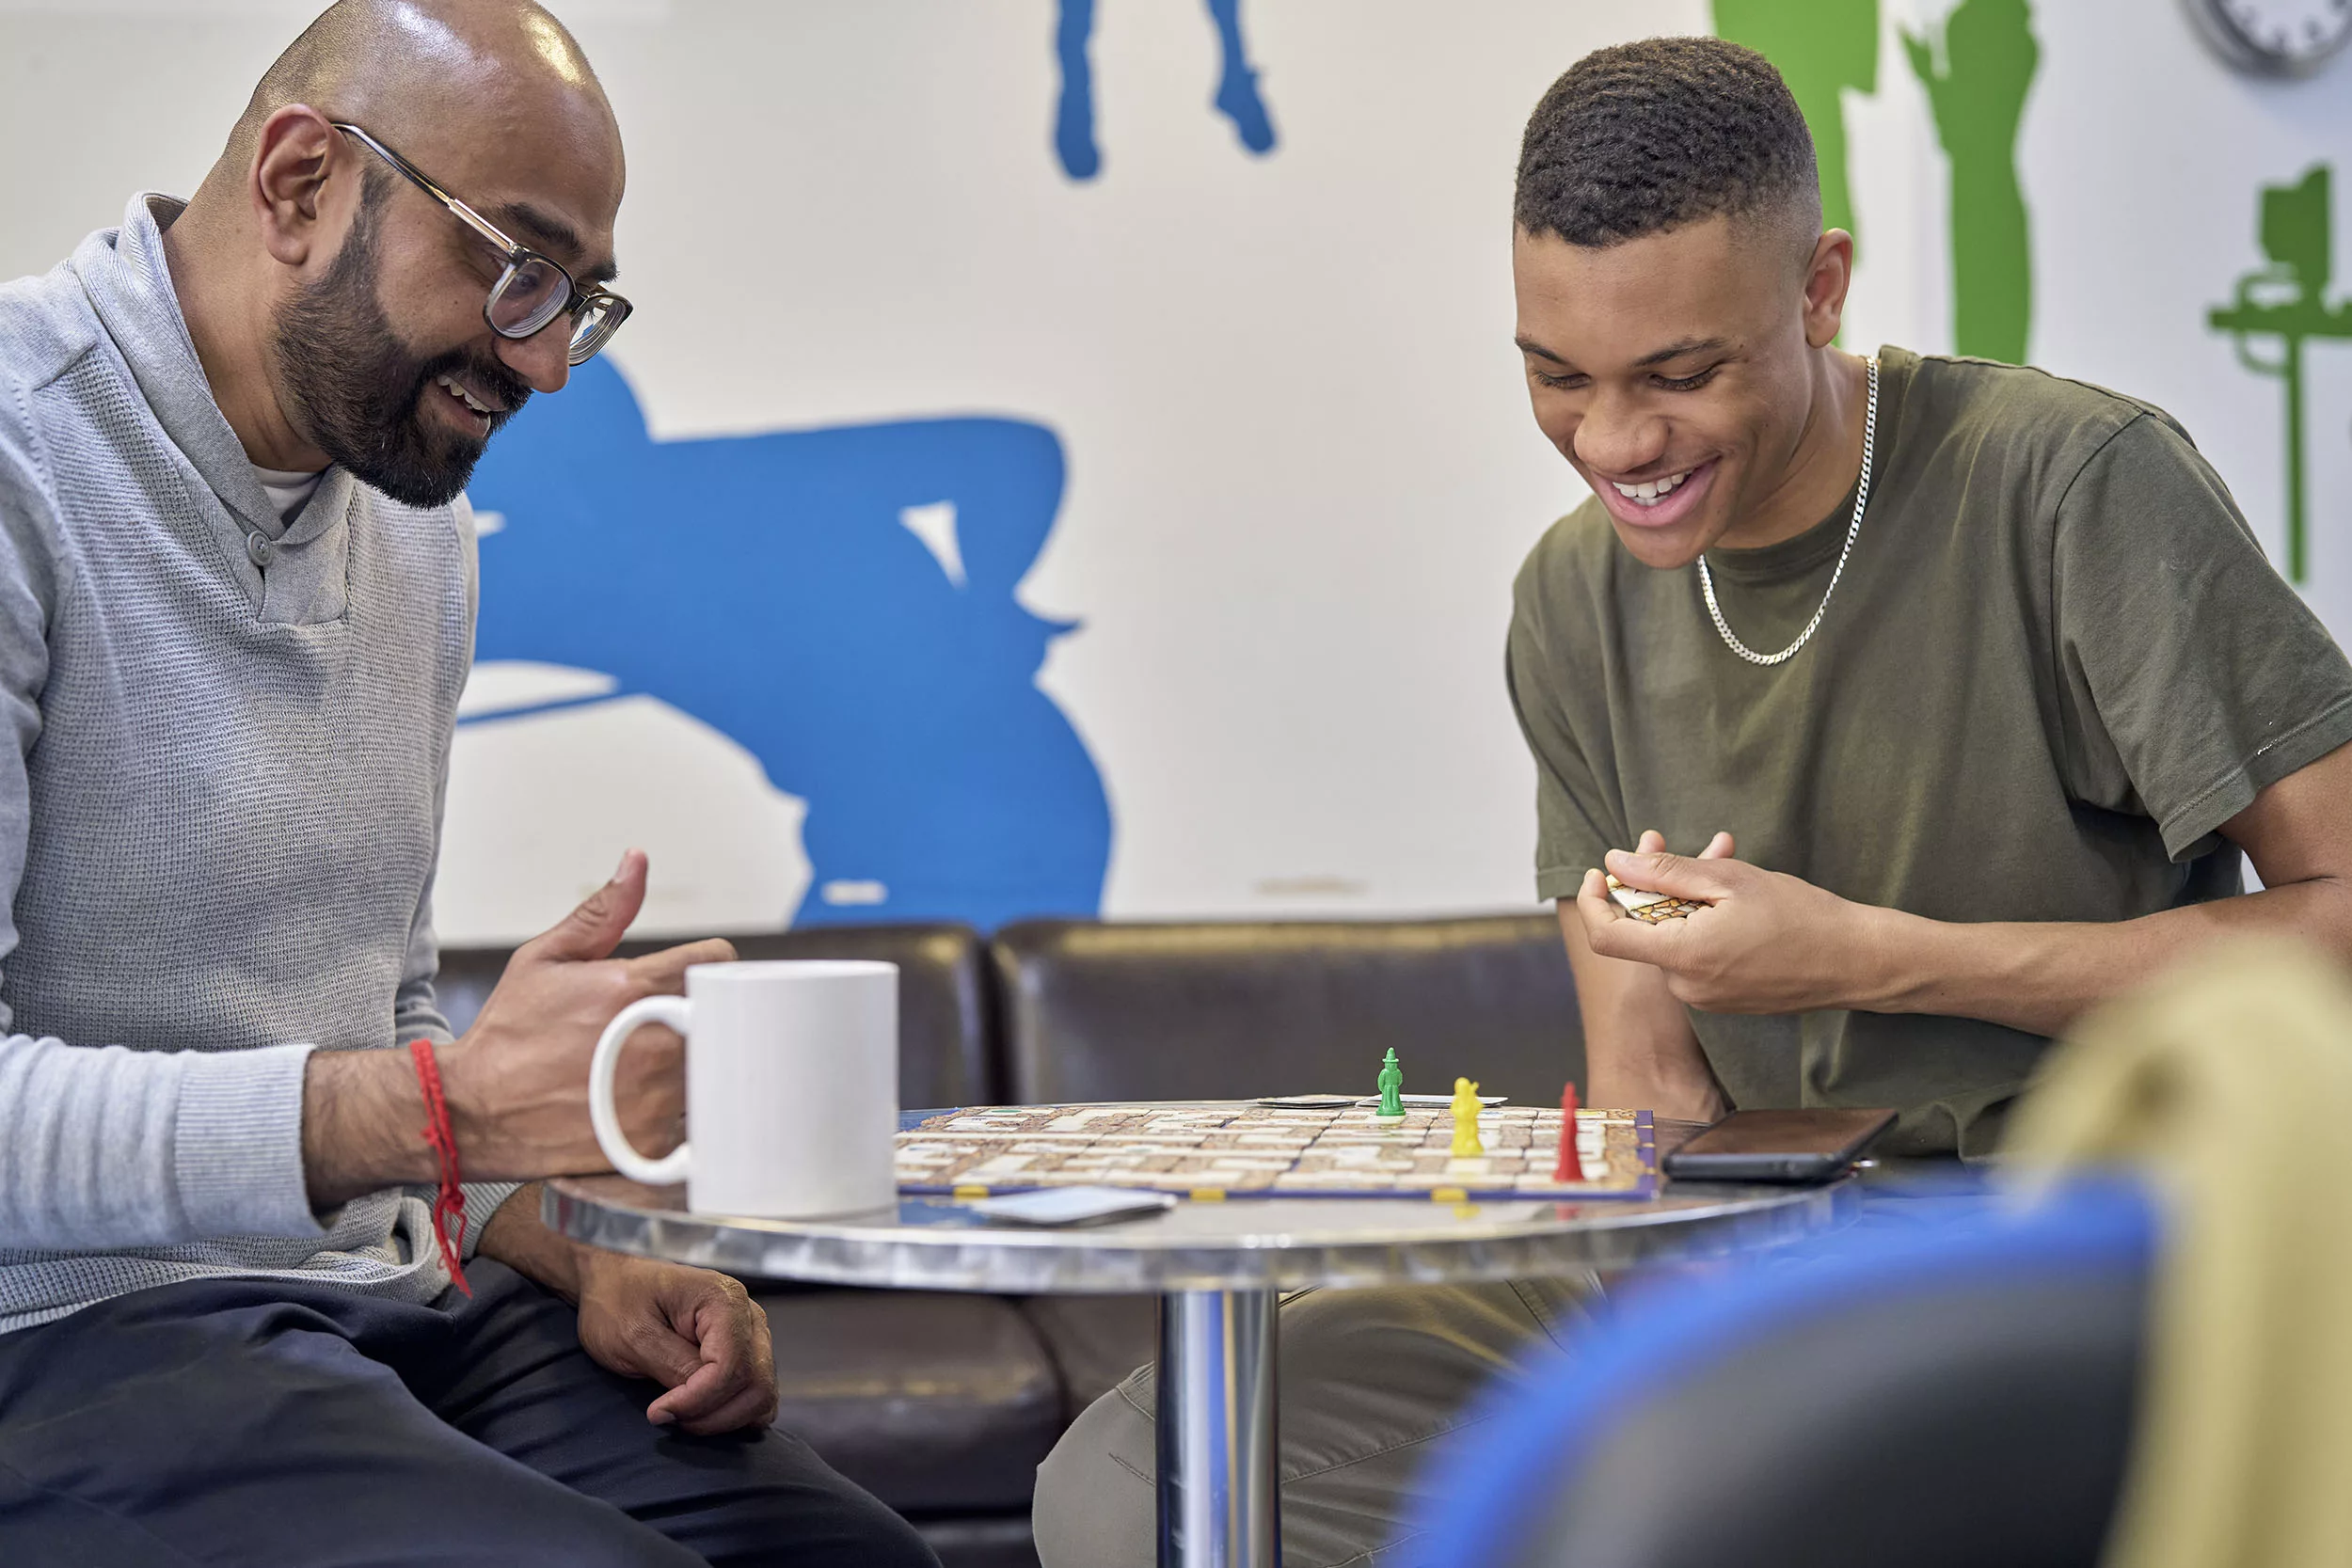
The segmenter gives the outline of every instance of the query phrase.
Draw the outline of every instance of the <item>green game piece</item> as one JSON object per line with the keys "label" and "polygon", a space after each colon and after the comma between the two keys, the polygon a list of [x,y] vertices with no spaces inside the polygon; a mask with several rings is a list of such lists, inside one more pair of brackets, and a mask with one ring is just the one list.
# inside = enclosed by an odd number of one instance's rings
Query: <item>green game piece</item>
{"label": "green game piece", "polygon": [[1401,1119],[1406,1114],[1400,1098],[1403,1081],[1403,1075],[1393,1048],[1389,1048],[1377,1078],[1377,1085],[1380,1101],[1377,1115],[1384,1118],[1392,1117]]}

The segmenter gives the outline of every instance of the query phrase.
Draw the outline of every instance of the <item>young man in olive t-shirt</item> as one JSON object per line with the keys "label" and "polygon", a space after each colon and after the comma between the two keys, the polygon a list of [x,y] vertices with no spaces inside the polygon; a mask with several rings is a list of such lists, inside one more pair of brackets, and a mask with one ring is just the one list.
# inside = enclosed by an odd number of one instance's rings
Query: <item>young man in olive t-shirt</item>
{"label": "young man in olive t-shirt", "polygon": [[[1636,560],[1597,499],[1553,527],[1520,573],[1509,650],[1511,689],[1538,767],[1538,891],[1558,899],[1585,1004],[1595,1095],[1700,1117],[1732,1106],[1885,1105],[1903,1111],[1888,1152],[1983,1154],[2055,1027],[2202,935],[2235,921],[2271,919],[2324,937],[2343,930],[2335,889],[2296,891],[2341,841],[2342,764],[2329,755],[2352,735],[2352,673],[2320,626],[2266,563],[2211,470],[2165,415],[2126,399],[2034,371],[1887,350],[1879,353],[1876,446],[1867,507],[1849,554],[1855,492],[1792,536],[1706,556],[1724,623],[1752,650],[1778,652],[1830,603],[1799,653],[1772,667],[1736,655],[1709,615],[1694,566],[1660,570]],[[1717,901],[1692,921],[1650,929],[1583,890],[1587,871],[1646,827],[1687,846],[1726,831],[1740,858],[1707,864],[1637,854],[1607,863],[1626,882]],[[2125,922],[2239,894],[2241,846],[2278,881],[2263,899],[2135,926]]]}
{"label": "young man in olive t-shirt", "polygon": [[[1836,349],[1853,242],[1822,229],[1812,147],[1794,100],[1762,56],[1711,39],[1662,39],[1587,55],[1538,104],[1522,148],[1514,244],[1519,340],[1538,426],[1598,494],[1545,535],[1519,576],[1509,648],[1511,690],[1538,765],[1538,891],[1558,900],[1585,1026],[1588,1101],[1704,1120],[1732,1106],[1889,1105],[1904,1116],[1884,1149],[1919,1156],[1982,1153],[2054,1030],[2219,930],[2267,928],[2352,953],[2352,668],[2257,549],[2222,486],[2176,424],[2145,404],[2029,370],[1883,350],[1876,364]],[[1493,1287],[1302,1293],[1280,1309],[1282,1559],[1289,1568],[1411,1568],[1447,1544],[1396,1534],[1426,1466],[1474,1390],[1536,1345],[1572,1342],[1587,1282],[1537,1280]],[[1041,1470],[1034,1523],[1045,1568],[1152,1562],[1153,1386],[1148,1368],[1087,1409]],[[1625,882],[1709,902],[1689,919],[1648,926],[1621,915],[1601,886],[1602,863]],[[2240,852],[2250,855],[2268,891],[2240,897]],[[1707,844],[1701,860],[1625,851]]]}
{"label": "young man in olive t-shirt", "polygon": [[[1590,55],[1549,93],[1530,124],[1514,215],[1518,337],[1537,425],[1597,494],[1544,536],[1518,577],[1507,662],[1514,702],[1538,767],[1538,894],[1557,899],[1586,1024],[1590,1101],[1703,1118],[1735,1106],[1862,1105],[1901,1110],[1890,1154],[1983,1154],[2053,1032],[2220,931],[2269,929],[2352,952],[2352,665],[2265,561],[2220,482],[2176,423],[2144,403],[2028,369],[1883,350],[1874,364],[1836,348],[1853,243],[1824,232],[1804,126],[1761,58],[1713,40],[1666,40]],[[1627,884],[1709,903],[1688,920],[1633,921],[1606,895],[1601,866]],[[2240,897],[2243,851],[2267,890]]]}
{"label": "young man in olive t-shirt", "polygon": [[[2265,562],[2212,471],[2166,416],[2130,400],[2029,370],[1916,356],[1883,348],[1869,502],[1850,554],[1854,491],[1810,529],[1762,546],[1708,552],[1719,611],[1743,644],[1777,652],[1821,620],[1795,657],[1771,667],[1736,656],[1712,621],[1694,568],[1659,571],[1633,559],[1597,499],[1552,528],[1519,575],[1508,660],[1512,691],[1538,768],[1538,889],[1558,899],[1587,1009],[1595,1080],[1694,1117],[1735,1106],[1886,1104],[1904,1113],[1888,1152],[1983,1154],[2056,1026],[2228,918],[2261,918],[2255,904],[2136,931],[2121,922],[2240,894],[2240,847],[2259,854],[2285,895],[2333,837],[2336,800],[2292,798],[2340,767],[2297,776],[2352,736],[2352,674],[2323,629]],[[1597,896],[1577,907],[1587,871],[1644,827],[1692,846],[1727,831],[1740,858],[1711,865],[1636,855],[1608,863],[1627,882],[1719,901],[1703,921],[1652,931]],[[2341,912],[2273,897],[2271,917],[2299,925]]]}

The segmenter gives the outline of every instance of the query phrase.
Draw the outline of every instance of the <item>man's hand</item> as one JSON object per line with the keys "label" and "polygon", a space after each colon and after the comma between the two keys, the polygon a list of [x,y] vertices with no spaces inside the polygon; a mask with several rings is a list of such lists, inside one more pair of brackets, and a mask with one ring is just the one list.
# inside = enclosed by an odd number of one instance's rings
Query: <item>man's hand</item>
{"label": "man's hand", "polygon": [[[680,992],[687,966],[733,959],[731,944],[713,939],[623,961],[610,957],[644,902],[647,866],[642,851],[630,850],[612,879],[548,932],[521,946],[466,1037],[437,1055],[464,1175],[472,1180],[522,1180],[610,1168],[594,1137],[587,1111],[588,1062],[600,1031],[622,1007],[646,995]],[[303,1150],[311,1205],[324,1212],[367,1192],[436,1179],[435,1160],[419,1131],[426,1122],[421,1092],[406,1051],[320,1051],[310,1056],[304,1085]],[[675,1146],[683,1132],[682,1042],[667,1029],[640,1030],[624,1057],[616,1099],[625,1126],[639,1148],[659,1153]]]}
{"label": "man's hand", "polygon": [[[1572,899],[1558,900],[1558,919],[1575,979],[1577,1002],[1583,1029],[1588,1101],[1597,1106],[1652,1109],[1660,1117],[1706,1122],[1719,1118],[1730,1106],[1696,1037],[1686,1008],[1668,990],[1666,975],[1650,966],[1596,955],[1585,937],[1583,917]],[[1719,832],[1701,858],[1728,857],[1733,851],[1732,837]],[[1657,853],[1667,847],[1661,834],[1646,830],[1636,844],[1638,852]]]}
{"label": "man's hand", "polygon": [[583,1349],[600,1365],[624,1375],[652,1378],[670,1389],[648,1407],[648,1419],[697,1434],[723,1433],[771,1420],[777,1405],[770,1331],[766,1316],[734,1279],[703,1270],[628,1257],[580,1244],[548,1228],[539,1217],[542,1190],[535,1182],[512,1195],[484,1226],[478,1254],[501,1261],[573,1303],[579,1308],[579,1334]]}
{"label": "man's hand", "polygon": [[2121,921],[1945,921],[1844,900],[1797,879],[1722,858],[1690,861],[1661,853],[1610,852],[1608,869],[1629,886],[1713,904],[1686,918],[1649,925],[1626,915],[1609,899],[1599,873],[1588,874],[1576,900],[1572,927],[1594,954],[1652,966],[1677,1000],[1710,1012],[1781,1013],[1830,1008],[1973,1018],[2030,1034],[2056,1037],[2086,1010],[2148,980],[2219,937],[2249,934],[2317,942],[2343,961],[2352,961],[2352,745],[2345,744],[2265,787],[2219,831],[2250,858],[2265,891],[2195,902]]}
{"label": "man's hand", "polygon": [[1729,836],[1720,833],[1707,853],[1695,859],[1657,851],[1608,853],[1608,872],[1629,887],[1701,901],[1710,906],[1684,918],[1649,923],[1634,919],[1610,899],[1601,871],[1587,872],[1576,902],[1587,943],[1596,955],[1651,965],[1663,974],[1671,994],[1681,1003],[1710,1012],[1772,1014],[1864,1006],[1883,911],[1837,897],[1803,880],[1732,859]]}
{"label": "man's hand", "polygon": [[618,1373],[653,1379],[668,1389],[646,1408],[650,1422],[704,1436],[771,1422],[779,1406],[768,1318],[739,1282],[723,1274],[580,1247],[577,1250],[579,1329],[581,1345],[596,1362]]}
{"label": "man's hand", "polygon": [[[622,961],[610,957],[643,904],[646,874],[645,856],[631,849],[612,879],[552,929],[519,948],[466,1036],[443,1054],[452,1117],[466,1175],[474,1180],[522,1179],[610,1168],[589,1126],[588,1061],[601,1030],[624,1006],[649,995],[680,993],[689,965],[733,960],[735,950],[724,940],[711,939]],[[683,1043],[673,1031],[652,1025],[636,1032],[622,1058],[614,1101],[635,1147],[657,1156],[675,1147],[683,1135]]]}

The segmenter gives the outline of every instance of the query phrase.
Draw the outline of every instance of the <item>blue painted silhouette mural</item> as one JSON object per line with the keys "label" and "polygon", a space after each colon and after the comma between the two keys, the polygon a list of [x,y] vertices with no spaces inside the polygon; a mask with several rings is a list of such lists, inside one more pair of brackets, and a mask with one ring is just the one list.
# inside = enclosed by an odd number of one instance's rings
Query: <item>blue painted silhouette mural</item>
{"label": "blue painted silhouette mural", "polygon": [[[1074,181],[1091,180],[1100,170],[1102,159],[1097,140],[1090,49],[1096,0],[1060,0],[1056,44],[1062,77],[1056,121],[1055,147],[1065,171]],[[1214,107],[1231,121],[1241,143],[1251,154],[1263,155],[1276,146],[1276,134],[1257,85],[1257,71],[1249,62],[1239,13],[1241,0],[1204,0],[1218,38],[1221,63],[1218,86],[1212,100]]]}
{"label": "blue painted silhouette mural", "polygon": [[[530,404],[491,445],[469,489],[477,510],[503,516],[483,542],[479,659],[532,660],[596,671],[704,721],[749,750],[776,787],[808,802],[803,836],[814,876],[795,924],[960,918],[986,927],[1018,916],[1098,912],[1111,826],[1103,783],[1078,735],[1035,680],[1051,640],[1072,628],[1026,611],[1013,596],[1052,530],[1064,488],[1061,443],[1046,426],[999,418],[936,419],[696,440],[653,441],[627,381],[607,358],[575,370],[568,390]],[[852,902],[828,902],[827,888],[855,890]]]}

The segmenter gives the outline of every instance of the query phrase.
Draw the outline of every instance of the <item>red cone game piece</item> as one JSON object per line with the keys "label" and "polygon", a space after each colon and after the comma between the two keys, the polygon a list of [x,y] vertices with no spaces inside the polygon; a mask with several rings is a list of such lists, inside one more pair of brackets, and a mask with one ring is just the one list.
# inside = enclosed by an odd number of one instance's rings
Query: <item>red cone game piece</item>
{"label": "red cone game piece", "polygon": [[1578,1146],[1577,1132],[1578,1101],[1574,1084],[1570,1082],[1565,1085],[1562,1100],[1562,1127],[1557,1161],[1552,1178],[1555,1182],[1563,1183],[1584,1180]]}

